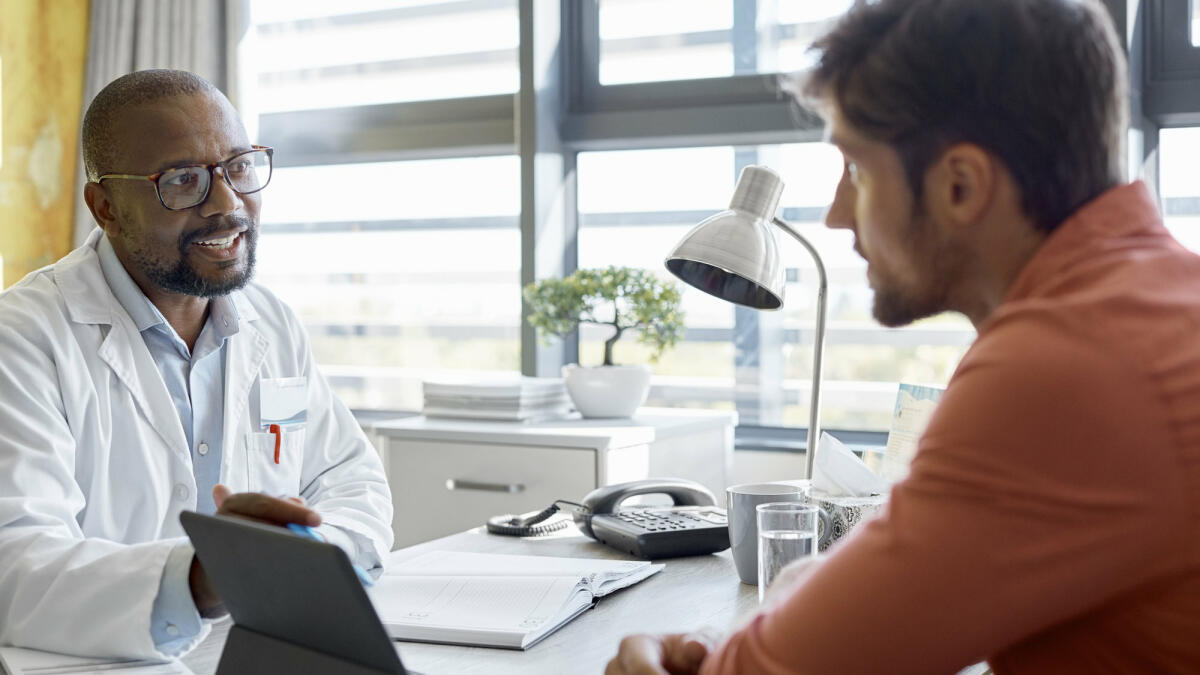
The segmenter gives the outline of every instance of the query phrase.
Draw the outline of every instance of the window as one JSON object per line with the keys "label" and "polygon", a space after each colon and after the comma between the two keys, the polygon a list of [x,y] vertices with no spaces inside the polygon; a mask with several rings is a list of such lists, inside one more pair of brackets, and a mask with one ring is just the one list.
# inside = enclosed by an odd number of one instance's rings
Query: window
{"label": "window", "polygon": [[1165,129],[1160,132],[1160,190],[1166,226],[1179,241],[1192,250],[1200,253],[1200,184],[1196,180],[1195,158],[1200,156],[1200,126],[1187,128]]}
{"label": "window", "polygon": [[[853,250],[850,232],[829,230],[821,224],[824,209],[841,174],[841,157],[834,147],[821,142],[765,146],[736,146],[581,153],[579,160],[579,266],[629,265],[649,269],[671,280],[662,263],[674,244],[698,221],[727,207],[738,174],[744,165],[759,162],[777,170],[785,182],[780,211],[822,254],[829,281],[827,337],[822,395],[822,420],[825,427],[885,431],[889,425],[898,381],[945,383],[975,334],[967,320],[945,315],[896,331],[882,328],[871,318],[872,294],[865,281],[865,263]],[[738,409],[742,425],[807,426],[816,303],[816,274],[810,258],[791,237],[778,233],[788,280],[783,311],[775,313],[740,308],[683,286],[687,330],[684,341],[656,364],[651,404]],[[581,335],[580,356],[583,363],[599,362],[606,329],[588,326]],[[621,340],[615,355],[620,361],[645,361],[645,350],[630,340]]]}
{"label": "window", "polygon": [[[339,395],[352,407],[419,410],[422,378],[447,370],[520,370],[520,172],[511,144],[501,156],[464,156],[442,150],[413,152],[364,125],[338,137],[372,152],[410,154],[412,159],[370,162],[350,151],[323,155],[328,163],[306,163],[319,154],[292,139],[261,138],[276,146],[277,169],[264,199],[257,277],[297,311],[310,333],[314,354]],[[253,3],[255,31],[245,51],[257,77],[252,99],[263,129],[286,130],[314,108],[338,107],[351,116],[357,106],[511,93],[518,87],[516,1],[421,2],[389,0],[344,0],[340,2]],[[332,135],[308,134],[327,142]]]}
{"label": "window", "polygon": [[838,16],[852,5],[853,0],[825,0],[818,2],[763,0],[709,0],[701,3],[690,0],[601,0],[599,6],[600,63],[599,80],[604,85],[639,82],[725,77],[736,74],[788,72],[798,70],[805,64],[804,51],[810,42],[826,28],[830,18]]}
{"label": "window", "polygon": [[[828,317],[822,399],[822,423],[828,428],[882,431],[888,429],[898,381],[944,385],[975,335],[965,318],[946,315],[898,330],[882,329],[871,317],[872,294],[865,281],[865,263],[853,251],[850,233],[827,230],[820,222],[842,168],[837,150],[820,141],[819,121],[789,106],[770,108],[778,102],[776,74],[806,67],[806,46],[852,5],[855,0],[809,3],[749,0],[697,3],[680,0],[597,0],[599,60],[595,83],[583,82],[584,107],[596,105],[595,136],[576,139],[585,150],[578,157],[579,266],[619,264],[643,267],[669,278],[662,261],[679,238],[703,218],[726,207],[741,168],[753,162],[773,167],[785,181],[780,213],[809,238],[822,254],[829,278]],[[776,314],[735,307],[689,288],[683,289],[687,328],[684,341],[656,364],[650,403],[737,409],[741,427],[807,427],[816,305],[813,263],[798,243],[778,232],[788,280],[784,309]],[[580,360],[598,362],[605,329],[585,326],[580,338]],[[646,351],[629,340],[617,346],[617,359],[643,361]],[[687,119],[679,112],[708,108]],[[587,146],[597,138],[605,147],[596,151]]]}
{"label": "window", "polygon": [[[451,370],[557,372],[522,336],[520,285],[532,275],[521,260],[564,260],[566,268],[630,264],[667,276],[662,260],[682,235],[703,218],[726,207],[740,168],[756,162],[776,169],[786,182],[780,213],[813,240],[825,259],[830,285],[822,416],[825,427],[877,431],[888,428],[897,381],[944,384],[975,334],[964,319],[941,316],[904,329],[883,329],[872,320],[863,262],[852,250],[849,233],[829,230],[820,223],[841,168],[837,150],[820,141],[820,122],[779,96],[775,75],[806,66],[806,45],[858,0],[799,2],[764,0],[577,0],[519,5],[517,0],[297,0],[285,3],[252,2],[254,27],[242,51],[262,143],[277,146],[275,178],[264,199],[259,278],[296,309],[312,336],[315,356],[343,399],[356,408],[420,409],[422,379]],[[656,365],[650,404],[737,409],[743,428],[788,427],[798,442],[807,423],[815,307],[813,263],[798,244],[779,232],[788,278],[784,310],[770,314],[737,307],[685,288],[686,338]],[[543,63],[518,49],[523,20],[534,33],[561,20],[560,64],[527,81],[560,78],[546,98],[537,97],[538,127],[529,131],[521,111],[532,92],[521,89],[521,63]],[[531,189],[544,198],[542,166],[558,166],[548,185],[553,198],[532,200],[562,209],[565,236],[550,236],[521,211]],[[604,329],[588,326],[580,334],[578,361],[599,362]],[[617,346],[617,360],[643,362],[646,350],[629,338]],[[559,154],[563,162],[530,162],[530,138],[539,138],[538,153]]]}
{"label": "window", "polygon": [[1189,8],[1191,15],[1190,30],[1191,44],[1194,46],[1200,46],[1200,15],[1197,14],[1196,7],[1196,0],[1189,0]]}
{"label": "window", "polygon": [[517,51],[518,33],[516,0],[421,1],[417,0],[342,0],[333,4],[322,0],[291,0],[287,2],[251,2],[254,42],[247,59],[257,78],[253,101],[259,113],[419,100],[430,100],[515,92],[518,86]]}

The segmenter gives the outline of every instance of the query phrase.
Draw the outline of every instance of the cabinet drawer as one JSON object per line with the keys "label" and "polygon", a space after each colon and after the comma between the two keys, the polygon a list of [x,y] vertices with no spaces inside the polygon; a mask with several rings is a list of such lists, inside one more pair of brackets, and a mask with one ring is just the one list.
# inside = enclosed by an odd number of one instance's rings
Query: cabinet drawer
{"label": "cabinet drawer", "polygon": [[577,500],[596,487],[596,453],[591,450],[549,447],[536,448],[507,445],[399,440],[392,438],[387,441],[389,483],[393,494],[395,547],[402,547],[483,525],[488,517],[506,513],[521,513],[545,508],[557,499]]}

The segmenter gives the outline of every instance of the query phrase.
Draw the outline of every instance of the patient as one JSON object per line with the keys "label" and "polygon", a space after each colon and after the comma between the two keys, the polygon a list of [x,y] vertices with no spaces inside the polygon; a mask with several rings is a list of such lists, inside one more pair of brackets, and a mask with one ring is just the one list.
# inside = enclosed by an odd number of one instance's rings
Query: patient
{"label": "patient", "polygon": [[1163,227],[1154,196],[1141,182],[1124,183],[1123,170],[1128,91],[1123,51],[1104,7],[1096,0],[883,0],[859,4],[814,46],[818,60],[798,90],[824,115],[829,138],[844,154],[844,171],[826,218],[828,226],[853,232],[874,294],[874,316],[885,326],[900,326],[948,310],[970,318],[979,336],[956,370],[922,439],[908,478],[895,486],[886,512],[851,535],[833,554],[772,593],[773,603],[723,641],[696,634],[627,637],[606,673],[951,673],[983,658],[1002,673],[1200,673],[1200,258],[1184,249]]}
{"label": "patient", "polygon": [[377,567],[392,544],[390,495],[378,456],[313,362],[306,333],[289,307],[252,279],[262,193],[270,182],[273,150],[250,144],[243,125],[225,95],[190,72],[157,70],[132,73],[109,84],[92,100],[84,119],[85,200],[98,226],[83,246],[0,294],[0,643],[87,655],[150,658],[176,656],[190,649],[207,634],[206,618],[222,615],[222,606],[178,521],[182,509],[215,512],[273,523],[308,524],[365,568]]}

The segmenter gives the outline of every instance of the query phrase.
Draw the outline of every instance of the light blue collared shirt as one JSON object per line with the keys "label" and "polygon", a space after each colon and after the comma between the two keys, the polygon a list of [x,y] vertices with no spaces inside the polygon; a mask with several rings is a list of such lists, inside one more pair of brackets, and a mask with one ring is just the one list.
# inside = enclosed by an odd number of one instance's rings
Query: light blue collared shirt
{"label": "light blue collared shirt", "polygon": [[[98,247],[99,261],[106,281],[117,299],[135,323],[162,377],[176,409],[191,452],[192,466],[197,488],[196,510],[210,515],[216,511],[211,489],[219,482],[222,450],[225,357],[227,340],[239,331],[239,318],[234,304],[227,295],[210,299],[207,319],[192,351],[131,278],[116,255],[107,237],[101,237]],[[151,632],[157,647],[165,653],[176,653],[186,647],[202,628],[202,622],[193,602],[188,579],[193,551],[190,545],[181,545],[171,550],[152,611]]]}

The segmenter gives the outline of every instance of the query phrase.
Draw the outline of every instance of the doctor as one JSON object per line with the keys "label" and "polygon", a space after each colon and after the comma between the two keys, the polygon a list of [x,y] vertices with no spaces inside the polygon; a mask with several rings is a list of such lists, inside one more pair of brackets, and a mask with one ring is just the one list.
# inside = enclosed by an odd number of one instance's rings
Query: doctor
{"label": "doctor", "polygon": [[204,79],[180,71],[141,71],[112,81],[92,102],[84,118],[85,199],[99,227],[80,248],[0,294],[0,643],[62,652],[147,658],[181,655],[207,635],[207,619],[223,611],[178,522],[180,511],[220,512],[279,524],[308,523],[366,568],[377,568],[392,542],[390,493],[377,455],[313,362],[306,333],[291,310],[266,289],[252,282],[262,189],[270,180],[273,150],[252,145],[229,100]]}

